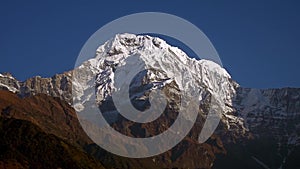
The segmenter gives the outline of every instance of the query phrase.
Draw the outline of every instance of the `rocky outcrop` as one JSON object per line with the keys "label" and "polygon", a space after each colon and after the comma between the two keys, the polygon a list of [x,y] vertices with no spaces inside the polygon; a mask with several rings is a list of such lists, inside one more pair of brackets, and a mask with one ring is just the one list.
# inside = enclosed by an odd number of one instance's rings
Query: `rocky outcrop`
{"label": "rocky outcrop", "polygon": [[38,94],[45,94],[54,97],[58,97],[63,100],[67,101],[70,105],[72,101],[72,87],[71,85],[72,81],[71,77],[72,75],[72,71],[71,71],[60,74],[57,74],[50,78],[43,78],[39,76],[33,77],[26,80],[22,82],[15,79],[11,74],[3,73],[5,74],[0,74],[0,89],[7,90],[17,94],[22,97],[25,97]]}

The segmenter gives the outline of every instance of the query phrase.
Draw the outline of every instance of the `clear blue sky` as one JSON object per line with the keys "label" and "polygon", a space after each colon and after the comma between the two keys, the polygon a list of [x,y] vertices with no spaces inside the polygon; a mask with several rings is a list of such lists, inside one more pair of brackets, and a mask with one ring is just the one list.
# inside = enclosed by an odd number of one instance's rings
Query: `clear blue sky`
{"label": "clear blue sky", "polygon": [[91,35],[102,26],[111,21],[122,16],[138,12],[164,12],[176,15],[190,21],[201,29],[213,43],[219,54],[224,66],[237,82],[246,87],[264,88],[285,87],[300,87],[300,16],[300,1],[280,1],[276,0],[264,1],[259,0],[239,1],[228,0],[224,1],[180,0],[148,0],[138,1],[134,0],[106,1],[72,1],[68,2],[54,1],[43,2],[39,1],[12,1],[0,1],[0,72],[10,72],[20,80],[37,75],[47,77],[73,68],[75,61],[82,46]]}

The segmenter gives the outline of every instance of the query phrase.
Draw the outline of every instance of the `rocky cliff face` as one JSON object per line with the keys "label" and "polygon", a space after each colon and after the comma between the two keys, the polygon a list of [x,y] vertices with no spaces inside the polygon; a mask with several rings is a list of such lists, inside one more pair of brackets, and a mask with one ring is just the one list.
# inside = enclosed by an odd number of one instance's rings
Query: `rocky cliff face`
{"label": "rocky cliff face", "polygon": [[234,102],[238,115],[245,119],[245,124],[248,129],[258,137],[261,135],[271,135],[282,141],[283,144],[288,144],[299,145],[300,141],[299,133],[296,131],[299,131],[300,103],[300,90],[295,88],[269,89],[261,89],[239,88]]}
{"label": "rocky cliff face", "polygon": [[22,82],[15,79],[12,75],[8,73],[0,74],[0,89],[2,89],[10,91],[17,94],[22,97],[24,97],[38,94],[40,93],[55,97],[59,97],[61,99],[66,101],[71,104],[72,98],[72,89],[71,85],[72,81],[71,80],[72,73],[71,71],[61,74],[57,74],[50,78],[43,78],[39,76],[33,77],[26,80]]}

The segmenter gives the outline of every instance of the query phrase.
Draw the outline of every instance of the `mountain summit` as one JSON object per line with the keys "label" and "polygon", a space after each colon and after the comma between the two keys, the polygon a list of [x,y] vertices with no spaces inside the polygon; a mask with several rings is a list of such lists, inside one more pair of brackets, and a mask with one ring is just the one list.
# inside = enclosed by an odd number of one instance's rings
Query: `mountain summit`
{"label": "mountain summit", "polygon": [[[193,58],[189,58],[183,51],[176,47],[170,46],[162,39],[145,35],[126,34],[118,34],[97,49],[95,57],[88,60],[76,69],[73,78],[73,92],[75,99],[75,108],[79,112],[83,107],[84,102],[89,100],[90,95],[83,94],[89,91],[92,85],[95,85],[97,94],[96,96],[98,102],[104,101],[108,99],[112,96],[112,91],[118,90],[115,85],[116,79],[120,86],[130,85],[129,92],[143,87],[143,89],[131,95],[136,99],[143,100],[144,94],[157,88],[162,88],[167,85],[171,85],[173,89],[177,87],[179,91],[194,91],[198,90],[199,94],[198,102],[204,102],[210,95],[214,94],[214,97],[224,103],[222,110],[223,118],[228,120],[224,120],[229,128],[231,123],[235,123],[235,125],[242,125],[243,123],[240,119],[231,115],[233,111],[232,99],[236,93],[235,89],[239,85],[233,81],[227,71],[214,62],[207,60],[197,60]],[[122,66],[128,69],[137,69],[136,64],[142,61],[142,70],[136,77],[130,77],[132,74],[121,74],[121,77],[115,77],[116,69]],[[91,83],[96,77],[96,85]],[[76,100],[81,100],[77,103]]]}

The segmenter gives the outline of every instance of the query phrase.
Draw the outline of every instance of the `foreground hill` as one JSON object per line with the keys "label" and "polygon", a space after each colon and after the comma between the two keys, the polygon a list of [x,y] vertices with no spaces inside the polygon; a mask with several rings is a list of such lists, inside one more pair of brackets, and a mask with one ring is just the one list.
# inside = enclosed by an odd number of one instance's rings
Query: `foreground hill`
{"label": "foreground hill", "polygon": [[1,136],[0,145],[1,149],[0,154],[0,168],[12,169],[21,168],[31,168],[42,169],[65,168],[65,169],[72,168],[83,168],[100,168],[98,169],[104,168],[99,161],[96,160],[81,149],[54,135],[45,133],[43,130],[34,124],[28,121],[11,118],[6,118],[0,117],[0,138]]}

